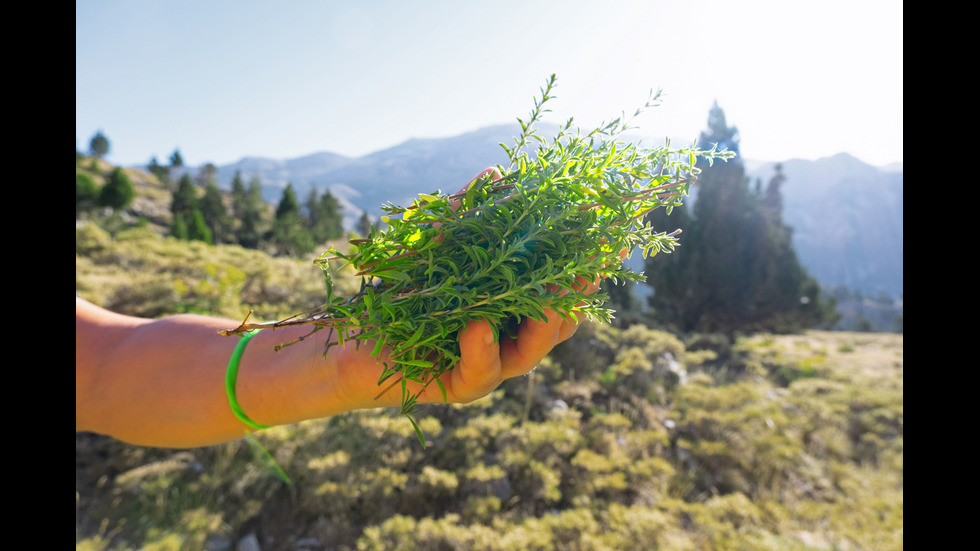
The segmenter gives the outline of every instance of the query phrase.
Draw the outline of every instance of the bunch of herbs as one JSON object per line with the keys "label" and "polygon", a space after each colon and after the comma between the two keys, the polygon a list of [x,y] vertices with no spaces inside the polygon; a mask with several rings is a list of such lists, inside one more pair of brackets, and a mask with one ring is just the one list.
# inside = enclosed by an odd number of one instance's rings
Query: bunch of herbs
{"label": "bunch of herbs", "polygon": [[[313,331],[332,329],[327,347],[347,341],[365,342],[377,357],[387,345],[390,353],[378,383],[383,392],[401,386],[403,412],[411,421],[419,394],[409,391],[409,380],[428,386],[434,382],[446,397],[439,377],[460,361],[458,334],[470,321],[487,320],[499,340],[501,331],[510,332],[524,319],[546,320],[545,309],[552,309],[564,319],[609,321],[614,313],[603,306],[608,297],[604,292],[588,293],[580,282],[609,277],[614,283],[643,280],[643,275],[623,266],[621,252],[639,250],[645,257],[675,250],[678,236],[658,231],[644,219],[651,210],[679,206],[698,173],[697,160],[730,159],[732,152],[665,146],[648,148],[618,139],[642,111],[659,103],[660,92],[650,94],[649,100],[630,117],[620,116],[587,133],[574,129],[570,118],[550,141],[539,136],[535,129],[553,98],[556,77],[550,76],[527,119],[517,118],[522,130],[512,146],[503,145],[510,162],[456,193],[422,193],[410,206],[384,205],[386,229],[373,228],[365,238],[353,240],[347,253],[331,248],[315,261],[326,277],[327,297],[323,306],[291,318],[268,324],[243,324],[236,331],[293,325],[313,325]],[[352,265],[361,279],[360,291],[350,296],[334,295],[331,274],[339,261]],[[533,156],[527,150],[537,144]]]}

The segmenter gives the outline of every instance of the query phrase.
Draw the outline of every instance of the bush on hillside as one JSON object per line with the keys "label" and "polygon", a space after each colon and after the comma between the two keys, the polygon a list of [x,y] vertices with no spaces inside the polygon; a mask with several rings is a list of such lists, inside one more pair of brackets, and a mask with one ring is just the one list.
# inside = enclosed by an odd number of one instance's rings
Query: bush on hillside
{"label": "bush on hillside", "polygon": [[135,196],[135,191],[131,180],[122,168],[117,167],[112,172],[108,180],[99,192],[98,202],[100,206],[110,208],[114,211],[119,211],[128,206],[132,203]]}
{"label": "bush on hillside", "polygon": [[98,203],[99,193],[99,188],[89,173],[76,171],[76,220],[84,213],[90,211],[96,207]]}

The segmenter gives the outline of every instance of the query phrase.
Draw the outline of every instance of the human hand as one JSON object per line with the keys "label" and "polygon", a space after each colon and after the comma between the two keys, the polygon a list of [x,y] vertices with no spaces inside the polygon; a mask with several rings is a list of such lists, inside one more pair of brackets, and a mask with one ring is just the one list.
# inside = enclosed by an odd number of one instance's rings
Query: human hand
{"label": "human hand", "polygon": [[[545,309],[546,321],[539,321],[528,318],[522,321],[513,337],[502,332],[497,343],[488,321],[477,321],[469,323],[459,336],[461,360],[454,368],[442,376],[442,382],[447,394],[447,400],[464,403],[483,397],[507,379],[527,374],[558,344],[570,338],[577,330],[579,323],[572,312],[567,322],[557,311]],[[490,167],[482,171],[454,195],[462,194],[473,184],[489,175],[491,183],[503,177],[497,168]],[[579,288],[591,294],[598,288],[599,282],[578,278]],[[451,199],[455,207],[459,204],[458,199]]]}
{"label": "human hand", "polygon": [[[551,309],[545,309],[546,322],[527,318],[522,321],[513,337],[501,331],[499,342],[495,342],[492,329],[487,321],[473,321],[460,333],[459,340],[462,359],[453,369],[442,375],[442,381],[447,393],[447,401],[466,403],[484,396],[499,386],[504,380],[529,373],[555,346],[573,336],[580,324],[573,311],[566,322],[558,312]],[[590,294],[598,288],[598,281],[589,282],[579,279],[580,287]]]}
{"label": "human hand", "polygon": [[[422,403],[431,402],[466,403],[484,396],[493,390],[506,379],[527,374],[558,344],[570,338],[578,328],[579,320],[574,311],[563,317],[558,311],[545,308],[545,320],[524,318],[512,336],[499,330],[500,339],[496,341],[489,321],[471,321],[459,334],[460,360],[451,370],[439,375],[442,391],[432,382],[426,385],[409,382],[408,389]],[[380,392],[376,382],[381,373],[380,367],[375,368],[352,374],[352,379],[362,383],[370,383],[373,396],[371,405],[398,405],[400,392]],[[459,208],[459,199],[471,185],[489,176],[491,183],[502,178],[498,169],[491,167],[482,171],[449,199],[453,208]],[[595,292],[599,286],[599,279],[589,280],[579,276],[575,288],[588,294]],[[374,359],[379,366],[387,360],[387,355]],[[338,362],[343,365],[349,362]]]}

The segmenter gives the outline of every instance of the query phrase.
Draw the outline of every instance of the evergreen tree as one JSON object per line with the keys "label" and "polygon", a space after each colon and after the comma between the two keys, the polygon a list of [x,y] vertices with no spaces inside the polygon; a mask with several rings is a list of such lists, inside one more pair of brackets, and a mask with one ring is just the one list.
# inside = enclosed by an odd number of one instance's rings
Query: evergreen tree
{"label": "evergreen tree", "polygon": [[228,213],[223,197],[216,183],[212,181],[205,189],[204,195],[200,200],[199,205],[203,220],[212,235],[212,243],[221,243],[228,242],[231,222]]}
{"label": "evergreen tree", "polygon": [[264,210],[265,206],[261,194],[261,181],[258,175],[254,176],[246,190],[242,181],[240,172],[238,172],[232,182],[232,213],[238,224],[235,234],[238,243],[244,247],[258,249],[262,241]]}
{"label": "evergreen tree", "polygon": [[282,255],[295,255],[308,253],[314,249],[315,245],[311,235],[306,228],[308,223],[302,215],[292,184],[288,184],[284,191],[276,210],[271,235],[274,244],[278,253]]}
{"label": "evergreen tree", "polygon": [[[740,331],[792,331],[814,326],[829,319],[832,309],[820,295],[819,288],[800,265],[792,247],[791,230],[781,220],[780,188],[786,177],[778,172],[763,195],[751,191],[741,159],[701,167],[692,209],[676,207],[670,216],[660,210],[649,218],[656,229],[670,230],[682,228],[681,247],[666,257],[658,256],[647,263],[647,278],[655,292],[649,301],[659,317],[685,331],[716,332],[731,334]],[[737,128],[728,126],[723,112],[716,103],[710,112],[707,131],[701,134],[700,142],[738,152]]]}
{"label": "evergreen tree", "polygon": [[355,230],[359,236],[363,237],[367,236],[370,232],[372,225],[372,223],[368,215],[367,211],[363,211],[361,216],[358,221],[355,227]]}
{"label": "evergreen tree", "polygon": [[294,216],[299,217],[300,213],[300,209],[294,189],[291,183],[289,183],[284,190],[279,203],[278,204],[275,214],[275,219],[281,219]]}
{"label": "evergreen tree", "polygon": [[198,209],[198,203],[197,190],[188,174],[183,174],[178,181],[177,187],[172,196],[171,211],[174,217],[181,216],[186,224],[191,218],[191,214]]}
{"label": "evergreen tree", "polygon": [[188,226],[182,214],[178,214],[174,215],[170,230],[170,235],[180,240],[189,240]]}
{"label": "evergreen tree", "polygon": [[673,208],[670,213],[663,209],[655,209],[646,218],[656,231],[667,233],[681,233],[678,247],[671,254],[659,254],[646,260],[645,267],[646,282],[654,289],[654,295],[647,300],[658,318],[673,325],[687,326],[684,314],[689,310],[683,307],[687,304],[683,299],[689,291],[687,278],[699,256],[699,251],[692,244],[692,220],[689,207],[690,201],[686,201],[682,206]]}
{"label": "evergreen tree", "polygon": [[184,162],[179,149],[175,149],[169,159],[170,164],[167,168],[167,183],[171,183],[173,178],[178,178],[182,175]]}
{"label": "evergreen tree", "polygon": [[110,142],[100,129],[91,139],[89,150],[91,155],[100,159],[104,158],[108,153],[110,149]]}
{"label": "evergreen tree", "polygon": [[171,212],[173,216],[173,223],[171,227],[171,235],[180,239],[197,240],[213,243],[213,235],[204,220],[200,207],[197,188],[188,174],[183,174],[178,182],[177,188],[172,195]]}
{"label": "evergreen tree", "polygon": [[304,209],[306,214],[306,218],[308,222],[308,229],[315,240],[319,241],[316,237],[317,232],[316,232],[315,228],[318,222],[319,198],[316,187],[311,185],[307,198],[304,204]]}
{"label": "evergreen tree", "polygon": [[232,216],[239,220],[244,212],[245,198],[247,194],[246,188],[242,176],[241,171],[237,170],[234,175],[231,184],[231,191],[230,191],[232,206]]}
{"label": "evergreen tree", "polygon": [[155,155],[150,161],[147,168],[150,173],[157,177],[160,182],[166,183],[170,183],[170,171],[168,167],[159,164]]}
{"label": "evergreen tree", "polygon": [[309,219],[309,227],[312,237],[316,243],[323,243],[330,240],[340,238],[343,234],[343,221],[341,212],[342,208],[338,200],[327,190],[318,198],[316,188],[311,187],[310,194],[306,202],[306,208]]}
{"label": "evergreen tree", "polygon": [[213,244],[213,235],[205,220],[201,210],[198,209],[192,212],[190,222],[187,228],[188,234],[187,239],[201,241],[209,244]]}
{"label": "evergreen tree", "polygon": [[230,209],[231,208],[229,223],[232,227],[234,242],[242,243],[239,234],[241,229],[247,202],[247,191],[240,170],[235,172],[232,180],[230,193],[231,201]]}
{"label": "evergreen tree", "polygon": [[98,204],[99,193],[99,189],[93,178],[88,173],[82,172],[76,172],[76,219],[78,219],[82,214],[91,210]]}
{"label": "evergreen tree", "polygon": [[212,163],[205,163],[199,170],[197,182],[198,186],[205,188],[212,183],[217,184],[217,167]]}
{"label": "evergreen tree", "polygon": [[329,240],[341,238],[344,234],[343,221],[343,208],[339,200],[335,197],[327,190],[321,198],[320,205],[320,214],[324,230],[323,236],[325,240]]}
{"label": "evergreen tree", "polygon": [[122,168],[117,167],[113,170],[107,183],[104,185],[99,193],[98,201],[101,206],[108,207],[116,211],[123,209],[131,204],[135,196],[135,191],[131,181]]}
{"label": "evergreen tree", "polygon": [[[776,173],[770,181],[762,197],[763,205],[765,214],[772,220],[781,224],[783,204],[781,189],[786,180],[786,176],[782,172],[782,164],[776,164],[774,168]],[[761,186],[757,182],[757,188]]]}

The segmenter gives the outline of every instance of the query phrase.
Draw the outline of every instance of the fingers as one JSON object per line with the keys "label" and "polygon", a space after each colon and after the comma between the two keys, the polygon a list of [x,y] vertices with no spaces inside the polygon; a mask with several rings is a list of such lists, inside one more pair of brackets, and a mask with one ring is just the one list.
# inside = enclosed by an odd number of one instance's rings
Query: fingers
{"label": "fingers", "polygon": [[576,278],[575,290],[582,290],[585,294],[592,294],[599,289],[601,282],[601,278],[597,277],[590,279],[580,276]]}
{"label": "fingers", "polygon": [[[449,401],[466,403],[486,395],[507,379],[527,374],[558,344],[570,338],[578,328],[580,321],[572,311],[567,321],[557,312],[551,309],[545,309],[546,319],[542,321],[526,318],[520,325],[514,338],[502,334],[499,343],[495,342],[489,323],[485,321],[472,321],[459,335],[461,359],[456,367],[443,375],[443,383],[451,396]],[[594,292],[599,286],[599,279],[589,280],[580,276],[577,288],[588,293]]]}
{"label": "fingers", "polygon": [[525,374],[535,367],[557,344],[571,336],[576,327],[570,324],[566,324],[558,313],[550,309],[545,311],[547,321],[539,321],[527,318],[520,325],[515,338],[506,337],[502,336],[500,346],[501,367],[502,375],[504,379]]}
{"label": "fingers", "polygon": [[450,378],[444,384],[452,395],[452,401],[466,403],[481,397],[492,391],[505,379],[502,368],[501,345],[495,342],[489,323],[485,321],[475,321],[469,323],[459,336],[461,359],[455,368],[442,376]]}
{"label": "fingers", "polygon": [[564,322],[559,314],[551,310],[546,310],[547,321],[524,320],[518,329],[516,339],[502,334],[499,343],[495,342],[489,323],[485,321],[471,322],[459,335],[461,359],[454,369],[443,375],[443,382],[451,396],[450,401],[466,403],[486,395],[507,379],[527,374],[560,342],[570,337],[577,328],[578,323]]}

